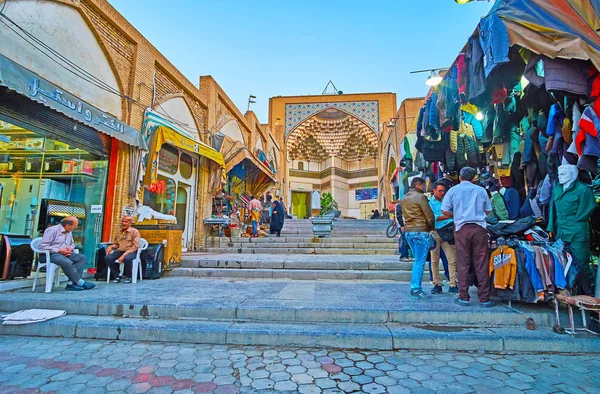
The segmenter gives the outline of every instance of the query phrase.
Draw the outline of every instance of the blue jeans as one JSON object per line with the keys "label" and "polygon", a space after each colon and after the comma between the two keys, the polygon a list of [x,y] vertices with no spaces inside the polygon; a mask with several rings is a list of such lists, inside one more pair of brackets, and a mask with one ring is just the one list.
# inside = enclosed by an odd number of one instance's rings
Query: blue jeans
{"label": "blue jeans", "polygon": [[257,235],[258,233],[258,222],[256,220],[252,220],[251,223],[252,223],[252,227],[253,235]]}
{"label": "blue jeans", "polygon": [[431,244],[431,235],[427,232],[406,232],[406,238],[410,246],[414,259],[410,284],[411,291],[420,290],[426,261]]}

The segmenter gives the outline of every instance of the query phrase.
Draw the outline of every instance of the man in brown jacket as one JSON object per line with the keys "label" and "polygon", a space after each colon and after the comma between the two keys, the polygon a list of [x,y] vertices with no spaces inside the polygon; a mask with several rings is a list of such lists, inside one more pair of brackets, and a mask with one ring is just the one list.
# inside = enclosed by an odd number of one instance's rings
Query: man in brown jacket
{"label": "man in brown jacket", "polygon": [[413,254],[414,260],[410,285],[411,290],[410,293],[411,298],[419,299],[423,299],[427,298],[421,287],[424,268],[428,253],[434,242],[429,232],[435,229],[435,219],[427,198],[424,193],[425,187],[425,180],[419,177],[414,177],[411,182],[409,191],[401,201],[406,237]]}
{"label": "man in brown jacket", "polygon": [[121,281],[120,268],[120,264],[124,264],[125,283],[132,283],[131,275],[132,269],[132,264],[137,255],[137,251],[140,245],[140,232],[132,226],[134,220],[129,216],[125,216],[122,220],[121,229],[115,234],[114,243],[107,248],[105,261],[111,270],[111,276],[116,273],[117,277],[113,281],[113,283],[118,283]]}

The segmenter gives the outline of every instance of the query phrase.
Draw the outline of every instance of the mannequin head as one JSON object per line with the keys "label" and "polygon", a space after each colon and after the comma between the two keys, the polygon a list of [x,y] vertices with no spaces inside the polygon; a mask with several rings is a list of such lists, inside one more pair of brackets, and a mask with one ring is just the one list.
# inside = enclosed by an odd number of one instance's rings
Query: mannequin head
{"label": "mannequin head", "polygon": [[568,164],[566,165],[562,165],[558,167],[558,179],[559,183],[563,185],[564,189],[569,188],[578,177],[578,170],[577,166]]}

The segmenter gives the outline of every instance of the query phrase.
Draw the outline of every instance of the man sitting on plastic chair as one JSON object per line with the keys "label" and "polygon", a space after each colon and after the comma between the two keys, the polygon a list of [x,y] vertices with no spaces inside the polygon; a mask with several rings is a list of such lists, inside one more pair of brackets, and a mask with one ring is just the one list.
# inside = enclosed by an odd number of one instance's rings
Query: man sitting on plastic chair
{"label": "man sitting on plastic chair", "polygon": [[[60,224],[47,228],[44,232],[42,240],[39,245],[40,250],[50,250],[50,262],[59,265],[69,280],[65,289],[71,291],[75,291],[88,290],[94,288],[95,284],[83,280],[82,275],[86,262],[86,256],[74,252],[75,245],[73,239],[72,232],[78,225],[78,219],[72,216],[63,219]],[[43,253],[40,257],[41,262],[46,264],[46,257]]]}
{"label": "man sitting on plastic chair", "polygon": [[129,216],[125,216],[122,220],[121,229],[116,233],[113,245],[108,246],[106,253],[105,261],[111,271],[111,278],[115,272],[116,277],[112,283],[118,283],[122,280],[120,268],[120,264],[124,264],[123,271],[125,278],[125,283],[132,283],[132,264],[136,257],[136,253],[140,246],[140,232],[132,226],[134,220]]}

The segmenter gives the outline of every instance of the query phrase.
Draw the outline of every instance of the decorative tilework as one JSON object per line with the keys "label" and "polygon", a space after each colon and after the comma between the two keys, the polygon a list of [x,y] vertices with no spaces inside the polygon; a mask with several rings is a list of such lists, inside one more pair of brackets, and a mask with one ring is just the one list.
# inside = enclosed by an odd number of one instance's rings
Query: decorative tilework
{"label": "decorative tilework", "polygon": [[285,134],[286,136],[305,120],[314,115],[327,109],[332,108],[338,109],[356,117],[364,122],[374,131],[379,134],[379,114],[378,101],[356,101],[354,102],[339,102],[317,103],[295,104],[286,104],[285,113]]}

